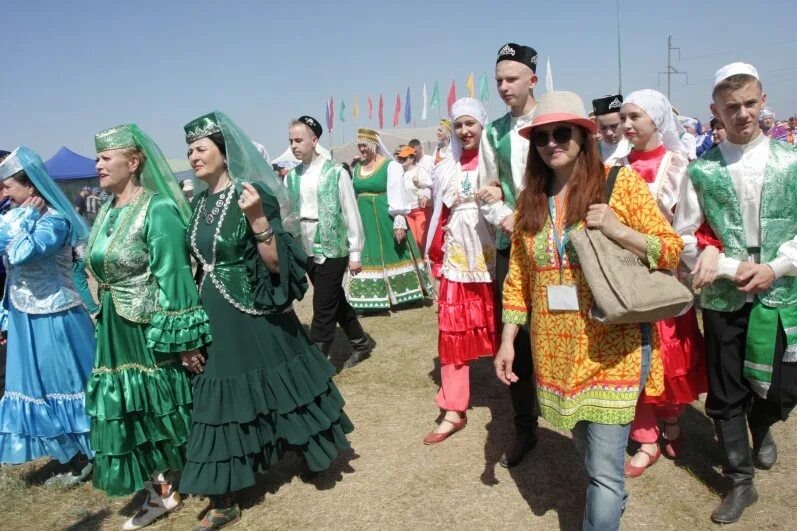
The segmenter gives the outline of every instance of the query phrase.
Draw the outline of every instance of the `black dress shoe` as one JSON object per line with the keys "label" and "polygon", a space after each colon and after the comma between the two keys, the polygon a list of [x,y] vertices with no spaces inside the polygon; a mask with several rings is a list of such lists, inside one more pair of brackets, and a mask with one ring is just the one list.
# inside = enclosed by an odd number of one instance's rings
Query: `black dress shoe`
{"label": "black dress shoe", "polygon": [[508,468],[512,468],[521,462],[524,458],[526,454],[536,446],[537,440],[536,436],[529,437],[515,437],[505,450],[499,460],[499,464],[503,467]]}
{"label": "black dress shoe", "polygon": [[362,337],[356,340],[351,340],[350,343],[352,347],[352,354],[346,361],[343,366],[346,369],[353,367],[370,356],[376,342],[367,334],[363,333]]}
{"label": "black dress shoe", "polygon": [[765,470],[769,470],[776,464],[778,455],[777,452],[777,448],[774,439],[770,430],[769,429],[762,440],[759,448],[753,448],[753,461],[756,468]]}
{"label": "black dress shoe", "polygon": [[729,524],[738,521],[747,507],[755,503],[758,499],[758,495],[753,483],[749,484],[735,485],[718,506],[711,515],[712,521],[719,524]]}

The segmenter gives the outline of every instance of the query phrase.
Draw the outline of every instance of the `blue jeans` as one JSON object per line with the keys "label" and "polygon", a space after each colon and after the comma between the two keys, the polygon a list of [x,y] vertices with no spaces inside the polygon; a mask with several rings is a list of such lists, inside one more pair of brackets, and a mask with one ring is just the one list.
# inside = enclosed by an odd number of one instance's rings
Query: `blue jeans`
{"label": "blue jeans", "polygon": [[[598,530],[603,531],[619,530],[621,517],[627,501],[624,472],[625,454],[631,424],[618,425],[602,424],[586,421],[577,422],[573,430],[573,440],[578,450],[584,454],[584,463],[589,482],[586,495],[586,508],[582,527],[584,531]],[[648,375],[651,360],[650,325],[641,325],[642,351],[642,359],[640,379],[640,388],[643,387]]]}

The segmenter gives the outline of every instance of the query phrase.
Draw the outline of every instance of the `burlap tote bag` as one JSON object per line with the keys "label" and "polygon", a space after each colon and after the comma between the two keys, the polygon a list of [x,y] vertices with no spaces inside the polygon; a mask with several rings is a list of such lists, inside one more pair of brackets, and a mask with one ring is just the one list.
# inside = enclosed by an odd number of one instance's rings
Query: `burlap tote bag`
{"label": "burlap tote bag", "polygon": [[[693,299],[692,292],[668,271],[649,269],[640,258],[623,248],[596,229],[582,229],[571,233],[570,237],[578,256],[584,274],[594,298],[594,304],[590,311],[591,318],[605,324],[651,323],[672,318],[687,310]],[[610,198],[619,167],[614,167],[610,172],[607,182],[607,204]]]}

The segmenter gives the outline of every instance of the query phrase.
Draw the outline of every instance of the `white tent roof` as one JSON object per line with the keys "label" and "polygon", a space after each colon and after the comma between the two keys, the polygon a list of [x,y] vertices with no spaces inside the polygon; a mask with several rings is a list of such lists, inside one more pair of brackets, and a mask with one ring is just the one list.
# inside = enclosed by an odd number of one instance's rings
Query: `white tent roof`
{"label": "white tent roof", "polygon": [[[403,128],[390,129],[378,131],[386,147],[391,153],[400,145],[405,145],[412,139],[418,139],[422,144],[425,154],[431,155],[437,144],[436,125],[435,127],[413,128]],[[350,163],[353,159],[361,157],[357,148],[356,137],[349,142],[341,146],[333,147],[332,152],[335,161]]]}

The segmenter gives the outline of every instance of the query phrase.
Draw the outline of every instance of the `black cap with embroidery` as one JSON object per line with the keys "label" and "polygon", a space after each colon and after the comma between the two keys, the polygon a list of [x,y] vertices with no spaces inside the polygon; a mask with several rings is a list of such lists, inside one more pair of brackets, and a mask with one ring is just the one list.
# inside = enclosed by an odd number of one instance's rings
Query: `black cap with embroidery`
{"label": "black cap with embroidery", "polygon": [[321,138],[323,131],[322,127],[317,120],[309,116],[305,116],[298,117],[297,121],[302,123],[309,127],[313,132],[317,138]]}
{"label": "black cap with embroidery", "polygon": [[532,71],[536,73],[537,58],[538,56],[537,51],[528,46],[520,45],[513,43],[507,43],[499,49],[496,63],[506,60],[510,60],[522,63],[532,69]]}
{"label": "black cap with embroidery", "polygon": [[595,99],[592,102],[594,111],[596,116],[599,116],[616,112],[619,112],[622,106],[623,100],[622,95],[610,95]]}

